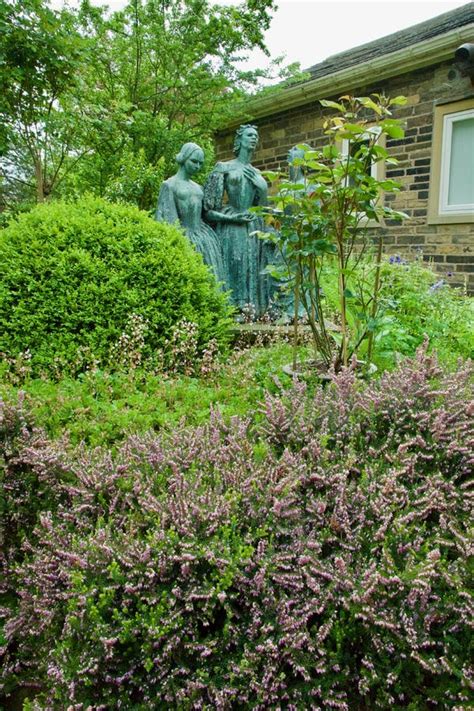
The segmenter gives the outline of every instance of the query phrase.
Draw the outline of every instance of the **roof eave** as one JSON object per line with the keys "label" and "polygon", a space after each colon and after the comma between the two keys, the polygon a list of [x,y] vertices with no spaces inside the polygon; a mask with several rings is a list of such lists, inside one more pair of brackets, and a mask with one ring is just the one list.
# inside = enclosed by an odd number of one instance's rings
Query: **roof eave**
{"label": "roof eave", "polygon": [[247,102],[245,112],[235,116],[222,130],[233,128],[245,120],[263,118],[271,114],[298,107],[319,99],[339,94],[374,82],[374,77],[378,81],[406,73],[437,63],[454,58],[454,49],[465,42],[472,40],[474,29],[474,23],[464,26],[416,44],[409,48],[404,48],[342,70],[283,89],[277,93],[255,98]]}

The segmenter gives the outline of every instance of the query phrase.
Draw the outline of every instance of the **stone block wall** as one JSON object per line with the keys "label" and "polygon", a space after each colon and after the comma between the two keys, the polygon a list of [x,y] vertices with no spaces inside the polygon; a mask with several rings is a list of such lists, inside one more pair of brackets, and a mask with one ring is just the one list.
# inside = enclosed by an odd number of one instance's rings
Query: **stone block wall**
{"label": "stone block wall", "polygon": [[[405,138],[398,140],[387,140],[387,147],[390,153],[400,161],[396,167],[387,167],[386,175],[402,183],[402,192],[386,196],[392,207],[403,211],[410,217],[402,223],[388,224],[382,229],[386,254],[398,254],[410,258],[418,257],[431,264],[450,284],[463,287],[470,293],[474,293],[474,224],[428,224],[427,217],[432,151],[432,133],[435,102],[462,100],[474,95],[474,90],[469,79],[460,77],[453,81],[447,79],[452,63],[446,62],[373,85],[359,87],[346,92],[358,96],[374,93],[384,93],[389,96],[405,95],[409,101],[405,107],[394,107],[393,116],[405,120]],[[316,148],[324,144],[323,124],[328,112],[315,101],[299,108],[278,112],[276,98],[274,115],[252,122],[259,127],[260,141],[253,163],[262,170],[286,170],[288,150],[296,144],[305,142]],[[231,159],[234,130],[217,134],[216,139],[217,160]]]}

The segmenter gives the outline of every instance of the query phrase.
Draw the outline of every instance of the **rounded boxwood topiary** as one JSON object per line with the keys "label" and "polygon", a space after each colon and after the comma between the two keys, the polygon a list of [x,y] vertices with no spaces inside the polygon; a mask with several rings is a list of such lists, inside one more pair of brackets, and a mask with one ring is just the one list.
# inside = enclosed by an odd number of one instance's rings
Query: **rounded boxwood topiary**
{"label": "rounded boxwood topiary", "polygon": [[47,370],[59,361],[68,371],[80,370],[80,353],[88,352],[88,356],[110,365],[114,346],[126,330],[132,315],[136,314],[146,327],[142,358],[149,357],[164,345],[174,325],[183,320],[197,323],[199,346],[214,338],[222,344],[226,337],[229,309],[225,295],[220,291],[212,275],[179,229],[170,225],[160,224],[135,207],[110,203],[96,197],[85,197],[75,202],[59,202],[44,204],[21,216],[0,233],[0,267],[3,277],[0,287],[0,350],[11,358],[29,349],[34,371]]}

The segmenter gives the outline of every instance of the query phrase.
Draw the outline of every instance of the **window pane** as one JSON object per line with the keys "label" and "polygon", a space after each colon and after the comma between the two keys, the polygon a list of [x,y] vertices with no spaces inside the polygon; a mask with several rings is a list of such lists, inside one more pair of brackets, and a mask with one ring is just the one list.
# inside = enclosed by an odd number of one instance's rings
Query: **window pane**
{"label": "window pane", "polygon": [[452,128],[451,158],[450,165],[449,184],[448,205],[465,205],[474,203],[474,118],[453,121]]}

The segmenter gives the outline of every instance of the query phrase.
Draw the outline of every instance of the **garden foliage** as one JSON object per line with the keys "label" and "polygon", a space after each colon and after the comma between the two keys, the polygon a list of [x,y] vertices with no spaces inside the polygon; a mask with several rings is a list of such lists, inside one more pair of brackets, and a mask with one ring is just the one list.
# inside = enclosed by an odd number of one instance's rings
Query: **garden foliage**
{"label": "garden foliage", "polygon": [[[408,100],[401,96],[392,99],[375,93],[370,97],[341,96],[339,103],[321,99],[322,106],[338,111],[337,115],[326,119],[324,126],[326,143],[321,150],[314,150],[304,144],[294,148],[301,153],[290,160],[290,179],[283,179],[276,173],[266,173],[271,182],[279,180],[277,193],[269,198],[274,206],[258,208],[276,228],[271,235],[280,255],[280,265],[270,268],[273,275],[283,280],[292,293],[295,321],[302,304],[313,338],[315,357],[329,367],[333,362],[337,371],[342,364],[346,367],[351,356],[359,353],[363,342],[368,341],[367,360],[371,361],[380,282],[380,266],[382,255],[382,239],[379,234],[375,271],[371,284],[367,281],[359,289],[357,264],[368,246],[367,231],[370,220],[380,224],[384,219],[402,220],[406,215],[384,204],[383,192],[398,192],[401,186],[395,181],[372,175],[378,163],[396,165],[397,159],[390,157],[384,143],[387,138],[403,138],[404,132],[400,120],[391,118],[394,106],[403,105]],[[328,264],[336,266],[338,295],[337,306],[338,334],[330,333],[327,327],[326,303],[323,298],[323,272]],[[354,293],[348,286],[351,280],[358,288]],[[292,176],[295,168],[300,170],[300,176]]]}
{"label": "garden foliage", "polygon": [[[261,78],[278,71],[280,61],[274,60],[271,72],[238,70],[236,59],[243,60],[257,47],[267,53],[263,37],[276,7],[274,0],[242,0],[238,6],[204,0],[125,0],[117,12],[85,1],[55,10],[47,0],[0,0],[0,87],[0,148],[4,162],[0,192],[0,203],[14,214],[21,207],[53,198],[81,195],[87,190],[97,195],[123,199],[149,211],[157,198],[156,181],[174,171],[174,157],[183,143],[196,140],[210,151],[212,133],[232,115],[238,102],[259,85]],[[286,74],[299,74],[287,67]]]}
{"label": "garden foliage", "polygon": [[[254,409],[266,390],[276,391],[275,378],[289,385],[289,378],[282,369],[293,357],[288,334],[276,333],[277,342],[265,347],[237,348],[224,364],[216,355],[215,343],[212,339],[201,354],[197,348],[195,325],[183,321],[175,325],[163,353],[162,368],[155,357],[151,371],[141,350],[146,347],[146,324],[136,316],[129,320],[126,330],[114,347],[114,366],[121,368],[113,371],[91,368],[77,378],[59,374],[55,380],[34,377],[31,372],[30,353],[24,353],[4,360],[0,367],[0,395],[11,400],[22,390],[38,426],[44,427],[51,437],[68,436],[72,445],[84,441],[89,445],[117,446],[128,434],[174,428],[183,419],[188,425],[201,424],[208,419],[210,405],[217,406],[226,419],[234,415],[242,416]],[[470,298],[440,282],[440,277],[417,261],[407,262],[397,255],[383,262],[374,356],[379,371],[395,367],[402,357],[411,356],[425,339],[444,364],[454,368],[459,357],[468,358],[474,356],[474,304]],[[338,299],[337,274],[328,268],[323,276],[323,290],[329,313]],[[360,260],[358,282],[361,286],[366,279],[372,284],[375,265],[371,260]],[[299,347],[298,358],[303,361],[311,356],[309,345]],[[350,280],[349,286],[355,293],[356,285]]]}
{"label": "garden foliage", "polygon": [[[290,378],[281,371],[291,358],[291,348],[288,343],[280,342],[270,347],[236,351],[222,363],[216,357],[212,340],[205,349],[201,358],[196,358],[195,341],[189,339],[190,348],[185,348],[186,337],[194,333],[178,323],[167,350],[167,365],[172,371],[151,371],[141,368],[114,372],[91,370],[77,378],[61,377],[57,380],[28,377],[29,365],[18,359],[13,363],[4,363],[5,371],[0,373],[0,397],[13,402],[20,391],[37,425],[43,427],[51,438],[67,437],[70,444],[75,445],[83,442],[90,446],[100,445],[114,448],[131,434],[174,429],[181,424],[200,425],[208,421],[211,407],[217,408],[226,420],[235,415],[245,416],[256,408],[268,389],[276,391],[275,380],[290,383]],[[184,374],[190,365],[190,350],[195,359],[193,375]],[[306,356],[306,348],[302,346],[301,351]]]}
{"label": "garden foliage", "polygon": [[454,364],[457,357],[474,358],[474,301],[459,289],[451,288],[449,283],[453,274],[448,273],[445,278],[415,261],[410,263],[399,256],[393,256],[383,264],[378,330],[376,336],[378,354],[382,365],[390,362],[394,355],[410,355],[427,337],[441,359]]}
{"label": "garden foliage", "polygon": [[[380,370],[393,367],[402,357],[413,355],[418,347],[426,340],[442,361],[455,368],[457,358],[472,358],[474,354],[474,301],[458,288],[451,288],[449,282],[453,274],[442,276],[417,259],[407,260],[398,255],[394,255],[382,261],[380,267],[380,284],[377,313],[373,321],[374,328],[373,335],[374,344],[373,359]],[[369,256],[353,265],[348,280],[348,287],[360,303],[369,299],[377,264]],[[337,272],[333,265],[327,265],[322,275],[323,291],[327,309],[336,311],[338,303]],[[360,318],[356,309],[348,313],[350,327],[357,328]],[[360,343],[359,354],[363,359],[367,354],[367,341]]]}
{"label": "garden foliage", "polygon": [[[473,461],[473,406],[468,364],[452,374],[445,374],[424,350],[372,384],[362,384],[345,368],[311,398],[300,383],[277,396],[268,395],[260,424],[236,418],[226,425],[216,414],[207,426],[175,432],[171,437],[142,436],[129,439],[114,457],[99,449],[66,455],[25,421],[20,409],[7,407],[3,414],[6,580],[3,681],[6,694],[16,685],[36,685],[39,708],[111,709],[190,708],[387,709],[466,708],[470,684],[468,561],[472,498],[468,478]],[[32,500],[25,478],[45,492]]]}
{"label": "garden foliage", "polygon": [[63,370],[74,374],[93,364],[121,367],[157,357],[157,352],[171,336],[175,325],[184,320],[197,324],[196,347],[201,350],[212,338],[222,345],[226,337],[228,308],[226,297],[218,288],[214,278],[182,233],[176,227],[157,223],[135,207],[111,204],[102,199],[87,197],[76,202],[44,204],[21,216],[1,232],[0,239],[0,266],[3,276],[0,292],[0,351],[11,357],[28,351],[33,372]]}

